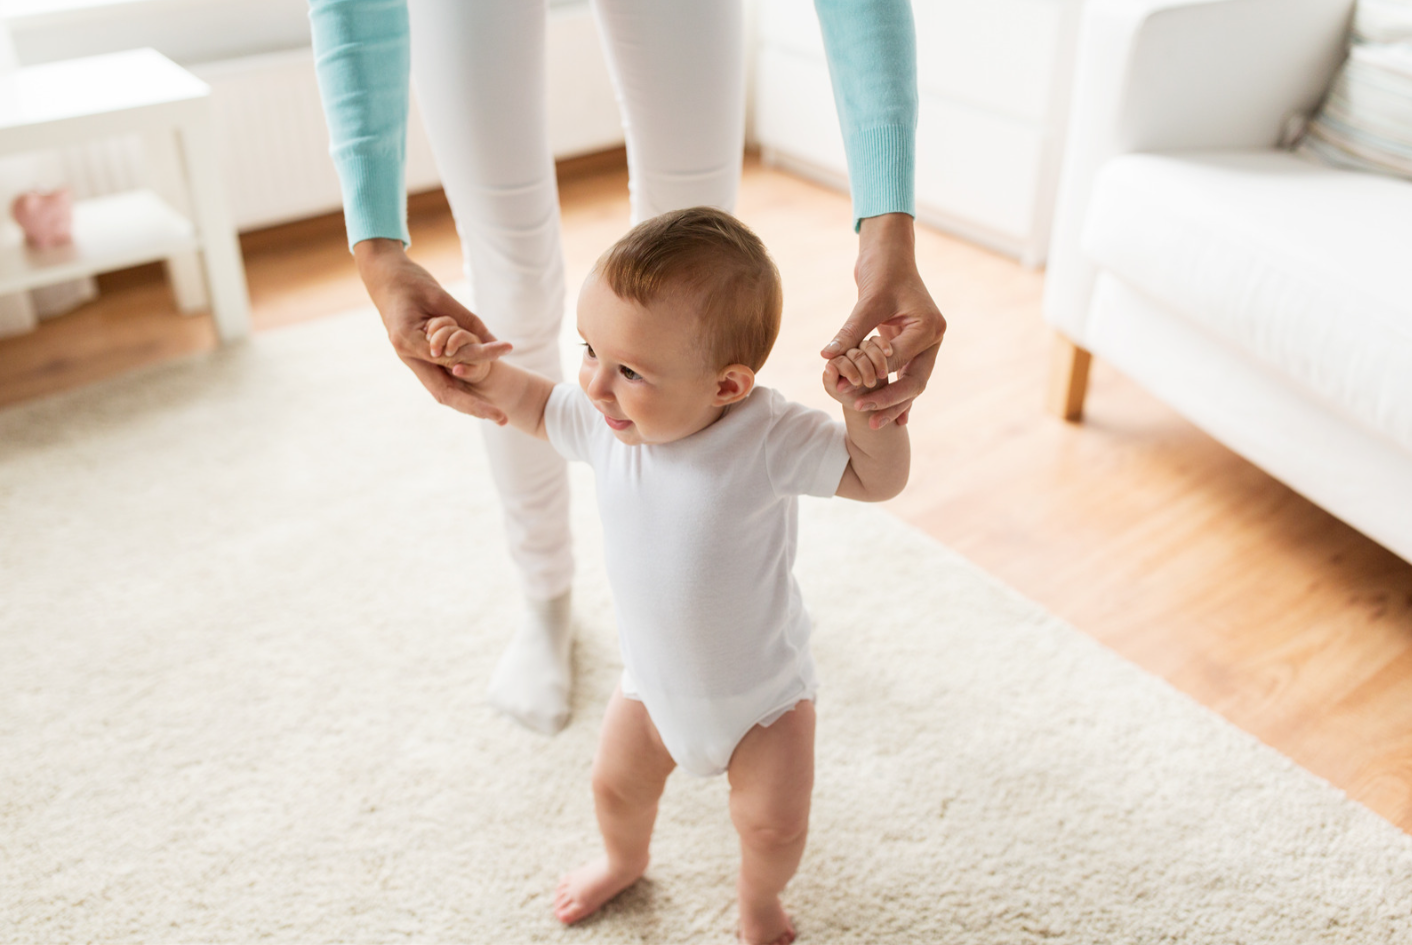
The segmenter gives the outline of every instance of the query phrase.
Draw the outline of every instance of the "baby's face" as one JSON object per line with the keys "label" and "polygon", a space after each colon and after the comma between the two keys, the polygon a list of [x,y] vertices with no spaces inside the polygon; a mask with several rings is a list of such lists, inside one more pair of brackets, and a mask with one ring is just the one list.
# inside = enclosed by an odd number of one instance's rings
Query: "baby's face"
{"label": "baby's face", "polygon": [[691,435],[719,419],[725,400],[720,399],[720,377],[705,364],[695,314],[673,292],[647,306],[619,298],[596,272],[585,283],[578,302],[578,330],[585,343],[578,382],[619,440],[630,445],[667,443]]}

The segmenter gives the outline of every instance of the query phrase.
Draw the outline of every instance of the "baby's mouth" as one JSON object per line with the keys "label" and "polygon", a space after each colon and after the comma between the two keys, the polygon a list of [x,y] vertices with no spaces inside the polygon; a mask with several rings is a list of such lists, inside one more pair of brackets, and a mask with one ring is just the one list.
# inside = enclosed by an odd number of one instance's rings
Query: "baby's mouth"
{"label": "baby's mouth", "polygon": [[613,430],[620,431],[624,430],[632,425],[632,421],[628,420],[620,420],[610,417],[605,414],[604,418],[607,423]]}

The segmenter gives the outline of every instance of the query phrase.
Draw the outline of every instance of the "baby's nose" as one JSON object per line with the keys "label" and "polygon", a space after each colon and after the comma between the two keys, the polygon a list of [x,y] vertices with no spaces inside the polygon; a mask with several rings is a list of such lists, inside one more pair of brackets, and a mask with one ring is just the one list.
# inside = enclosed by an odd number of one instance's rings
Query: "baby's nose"
{"label": "baby's nose", "polygon": [[587,391],[591,397],[597,400],[607,400],[612,399],[610,376],[605,370],[595,370],[590,379]]}

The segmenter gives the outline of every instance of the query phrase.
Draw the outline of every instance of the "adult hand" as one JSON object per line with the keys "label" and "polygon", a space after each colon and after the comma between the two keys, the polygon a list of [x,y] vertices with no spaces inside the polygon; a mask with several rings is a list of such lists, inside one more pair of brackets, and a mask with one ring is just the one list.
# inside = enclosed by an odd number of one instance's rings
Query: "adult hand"
{"label": "adult hand", "polygon": [[[913,399],[926,388],[947,324],[923,282],[916,267],[914,226],[911,215],[896,213],[862,219],[859,232],[860,249],[855,271],[860,299],[833,341],[820,354],[838,368],[837,388],[841,393],[856,388],[855,410],[871,410],[870,425],[874,430],[894,420],[905,425]],[[892,347],[887,366],[898,377],[880,389],[870,390],[857,366],[841,356],[860,345],[874,328]]]}
{"label": "adult hand", "polygon": [[[409,259],[400,240],[370,239],[356,243],[354,253],[360,276],[381,316],[395,352],[438,402],[471,415],[504,424],[507,420],[503,412],[472,391],[469,386],[447,372],[452,363],[479,363],[495,360],[510,350],[510,343],[497,341],[481,320],[448,294],[425,269]],[[429,321],[442,316],[454,319],[456,323],[482,340],[479,344],[464,345],[451,357],[429,341],[425,329]]]}

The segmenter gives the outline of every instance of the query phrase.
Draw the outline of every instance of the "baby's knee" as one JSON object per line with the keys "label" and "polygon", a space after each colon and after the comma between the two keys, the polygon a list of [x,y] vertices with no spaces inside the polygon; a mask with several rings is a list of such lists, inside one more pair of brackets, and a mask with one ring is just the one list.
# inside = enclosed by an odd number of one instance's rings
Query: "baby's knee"
{"label": "baby's knee", "polygon": [[808,811],[782,811],[754,812],[733,810],[732,819],[743,844],[755,849],[780,849],[792,847],[804,839],[808,829]]}
{"label": "baby's knee", "polygon": [[625,791],[621,780],[599,766],[595,765],[591,777],[591,785],[594,797],[599,802],[614,802],[624,799]]}
{"label": "baby's knee", "polygon": [[592,790],[597,805],[614,810],[639,809],[655,802],[658,792],[653,792],[650,785],[639,783],[619,772],[595,766],[591,779]]}

